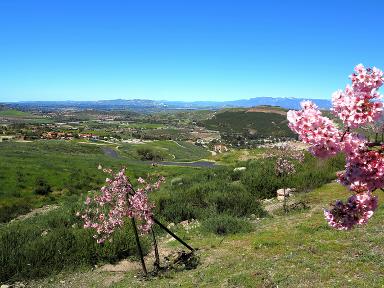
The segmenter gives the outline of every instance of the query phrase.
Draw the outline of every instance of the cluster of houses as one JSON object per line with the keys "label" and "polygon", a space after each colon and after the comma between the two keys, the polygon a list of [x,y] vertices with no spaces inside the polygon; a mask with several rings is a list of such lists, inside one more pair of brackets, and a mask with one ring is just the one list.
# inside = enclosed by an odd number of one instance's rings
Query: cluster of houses
{"label": "cluster of houses", "polygon": [[50,131],[48,132],[44,132],[41,137],[41,139],[53,140],[54,139],[68,140],[72,140],[75,138],[91,140],[99,140],[99,136],[87,133],[82,133],[76,134],[69,132],[62,132]]}

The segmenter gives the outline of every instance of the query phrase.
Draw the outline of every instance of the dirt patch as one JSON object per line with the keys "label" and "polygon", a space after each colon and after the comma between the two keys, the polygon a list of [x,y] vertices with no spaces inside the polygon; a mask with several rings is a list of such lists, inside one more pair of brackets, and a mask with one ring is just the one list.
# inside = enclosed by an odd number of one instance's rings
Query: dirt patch
{"label": "dirt patch", "polygon": [[47,205],[40,208],[33,209],[32,211],[26,214],[21,215],[12,220],[11,221],[11,222],[16,221],[20,221],[28,219],[35,216],[45,214],[49,212],[59,208],[61,206],[57,205]]}
{"label": "dirt patch", "polygon": [[246,113],[258,112],[267,113],[272,113],[282,115],[286,116],[285,115],[288,113],[285,111],[276,109],[266,108],[259,108],[255,107],[257,108],[252,108],[247,110]]}

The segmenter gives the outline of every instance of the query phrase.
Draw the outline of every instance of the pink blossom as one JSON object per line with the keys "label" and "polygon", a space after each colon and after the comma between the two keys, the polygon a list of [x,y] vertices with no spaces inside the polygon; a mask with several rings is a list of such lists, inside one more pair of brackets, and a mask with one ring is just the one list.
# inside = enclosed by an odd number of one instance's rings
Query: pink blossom
{"label": "pink blossom", "polygon": [[356,225],[362,225],[367,223],[369,219],[373,214],[374,211],[377,207],[377,197],[372,196],[371,193],[363,193],[361,194],[352,195],[345,204],[341,201],[337,201],[334,206],[330,211],[324,209],[324,214],[327,221],[330,226],[336,229],[341,230],[348,230],[352,228]]}
{"label": "pink blossom", "polygon": [[131,185],[131,183],[125,173],[125,168],[114,175],[109,168],[102,170],[111,174],[111,178],[106,178],[106,185],[100,188],[100,193],[94,194],[92,198],[87,196],[85,203],[86,207],[83,212],[83,214],[77,213],[84,220],[84,228],[92,228],[97,232],[94,236],[98,243],[102,243],[111,236],[113,232],[124,224],[127,217],[132,218],[134,217],[140,221],[139,229],[141,233],[147,233],[153,225],[152,212],[154,205],[148,201],[147,192],[151,191],[158,188],[161,182],[165,182],[163,177],[153,184],[149,184],[141,178],[138,183],[145,183],[144,187],[139,187],[136,192]]}
{"label": "pink blossom", "polygon": [[365,224],[372,215],[377,206],[377,198],[370,195],[373,191],[384,187],[384,146],[378,147],[377,143],[370,143],[362,136],[350,130],[371,123],[373,123],[383,115],[383,104],[380,100],[381,96],[377,91],[383,84],[383,72],[377,68],[365,68],[361,63],[355,67],[355,72],[350,77],[352,81],[351,86],[347,85],[344,91],[336,91],[332,97],[332,112],[345,124],[345,130],[342,134],[329,118],[323,116],[314,104],[309,101],[302,102],[300,111],[289,111],[287,117],[291,130],[298,134],[302,141],[311,145],[309,152],[318,157],[326,157],[334,155],[339,152],[345,153],[346,161],[345,171],[338,173],[338,179],[340,183],[346,186],[354,193],[345,204],[338,200],[332,209],[324,212],[329,225],[337,229],[349,229],[356,225]]}
{"label": "pink blossom", "polygon": [[347,85],[344,91],[338,90],[333,94],[332,99],[333,108],[331,109],[335,115],[339,117],[347,127],[353,128],[357,128],[358,126],[373,122],[379,119],[380,116],[383,109],[383,104],[380,100],[382,96],[376,91],[383,83],[383,72],[375,67],[372,69],[369,68],[365,69],[363,65],[360,64],[355,67],[355,72],[350,77],[352,81],[352,86]]}
{"label": "pink blossom", "polygon": [[341,134],[334,123],[329,118],[322,116],[322,114],[316,105],[310,101],[303,101],[301,104],[302,110],[298,111],[290,110],[287,114],[287,118],[289,122],[288,126],[296,133],[299,134],[300,139],[305,143],[311,144],[309,151],[315,156],[323,158],[335,155],[341,150],[340,141],[339,141]]}
{"label": "pink blossom", "polygon": [[275,169],[275,173],[279,176],[285,175],[289,175],[295,173],[296,171],[294,164],[290,160],[279,157],[276,161]]}

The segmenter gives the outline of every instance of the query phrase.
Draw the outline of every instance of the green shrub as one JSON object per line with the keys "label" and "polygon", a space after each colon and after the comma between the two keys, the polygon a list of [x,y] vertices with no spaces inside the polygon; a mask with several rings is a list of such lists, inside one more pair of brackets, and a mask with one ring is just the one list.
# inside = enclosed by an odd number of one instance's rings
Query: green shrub
{"label": "green shrub", "polygon": [[14,204],[8,205],[0,207],[0,223],[2,223],[7,222],[16,217],[20,215],[25,214],[31,211],[31,207],[29,204],[25,203],[16,203]]}
{"label": "green shrub", "polygon": [[139,156],[141,160],[158,161],[160,161],[164,160],[165,156],[163,152],[162,151],[147,147],[142,147],[137,149],[137,153]]}
{"label": "green shrub", "polygon": [[35,194],[46,196],[47,195],[51,192],[52,192],[52,188],[51,187],[45,179],[41,177],[38,177],[36,180],[35,185],[36,183],[35,191],[34,189]]}
{"label": "green shrub", "polygon": [[[257,199],[238,182],[233,182],[221,181],[219,178],[219,181],[214,180],[208,181],[193,181],[193,184],[178,186],[172,186],[172,193],[166,195],[160,196],[155,199],[157,212],[171,222],[178,222],[191,219],[204,219],[212,215],[224,213],[236,216],[244,216],[252,214],[262,217],[265,213]],[[209,177],[209,175],[204,175]]]}
{"label": "green shrub", "polygon": [[[83,229],[81,221],[75,215],[76,207],[72,205],[60,208],[45,215],[38,216],[22,221],[18,221],[5,225],[0,228],[0,282],[7,281],[12,281],[30,278],[34,278],[46,276],[52,273],[56,273],[64,269],[69,269],[83,265],[93,265],[102,262],[115,262],[121,259],[129,256],[136,255],[136,245],[130,222],[121,229],[115,232],[112,243],[107,241],[104,245],[98,245],[92,236],[94,231]],[[142,238],[142,245],[146,254],[149,249],[149,239]]]}
{"label": "green shrub", "polygon": [[344,161],[342,155],[325,160],[319,160],[307,154],[303,164],[297,163],[296,168],[298,172],[288,177],[282,178],[275,175],[275,161],[271,159],[249,161],[249,162],[242,164],[248,168],[243,172],[233,171],[233,167],[219,167],[211,169],[197,171],[190,175],[183,176],[181,186],[179,178],[175,178],[161,191],[154,194],[152,199],[156,204],[156,213],[171,222],[179,222],[184,220],[197,219],[202,220],[220,213],[240,217],[248,216],[254,214],[258,217],[263,217],[266,213],[260,204],[261,199],[276,197],[276,190],[285,187],[296,188],[298,192],[306,192],[327,183],[336,178],[335,172],[344,168]]}
{"label": "green shrub", "polygon": [[201,226],[203,231],[213,233],[220,235],[234,234],[239,233],[252,231],[252,227],[251,223],[243,219],[229,215],[223,214],[221,215],[217,215],[209,218],[203,221]]}

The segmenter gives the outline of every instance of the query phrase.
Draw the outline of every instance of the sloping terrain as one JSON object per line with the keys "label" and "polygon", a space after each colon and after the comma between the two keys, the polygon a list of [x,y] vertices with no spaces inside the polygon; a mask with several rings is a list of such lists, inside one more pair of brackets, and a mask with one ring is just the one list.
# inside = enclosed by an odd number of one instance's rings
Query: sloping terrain
{"label": "sloping terrain", "polygon": [[[199,249],[201,263],[195,270],[171,271],[160,276],[144,280],[139,277],[140,267],[116,272],[99,269],[77,273],[64,273],[52,278],[30,283],[31,287],[296,287],[383,287],[384,283],[384,221],[383,192],[378,193],[380,200],[379,208],[368,225],[349,231],[336,231],[329,228],[323,218],[322,207],[328,207],[329,202],[339,198],[344,199],[350,194],[337,183],[331,183],[304,195],[297,197],[311,205],[309,210],[292,212],[254,221],[255,231],[250,233],[227,236],[203,235],[196,229],[184,235],[188,242]],[[182,249],[175,241],[161,241],[166,249]]]}
{"label": "sloping terrain", "polygon": [[223,110],[217,113],[210,119],[200,122],[204,127],[211,130],[216,130],[225,133],[249,134],[258,137],[295,137],[287,125],[286,115],[284,110],[276,109],[272,111],[270,110],[273,108],[259,107],[258,108],[246,109],[229,109]]}

